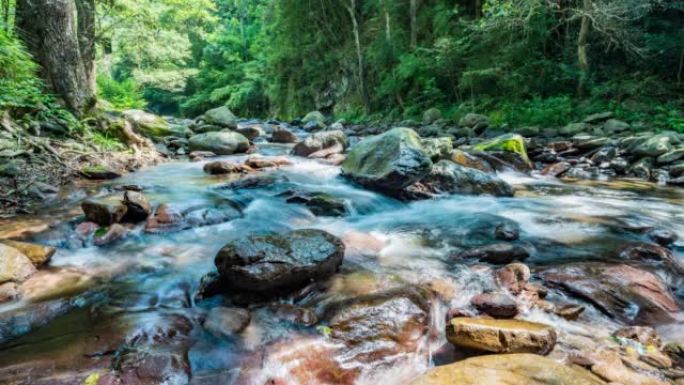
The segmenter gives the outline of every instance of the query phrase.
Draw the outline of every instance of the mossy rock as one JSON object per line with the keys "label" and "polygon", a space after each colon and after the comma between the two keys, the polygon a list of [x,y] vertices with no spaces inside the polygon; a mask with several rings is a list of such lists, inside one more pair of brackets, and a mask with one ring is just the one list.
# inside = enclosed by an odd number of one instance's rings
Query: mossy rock
{"label": "mossy rock", "polygon": [[409,128],[396,128],[379,135],[370,137],[356,144],[351,150],[342,166],[342,172],[344,176],[360,184],[374,189],[394,191],[400,190],[415,183],[428,174],[432,167],[432,162],[422,145],[421,139],[415,131]]}
{"label": "mossy rock", "polygon": [[496,138],[483,142],[474,146],[474,150],[479,151],[506,151],[515,153],[521,156],[526,162],[530,162],[526,149],[524,138],[520,135],[516,134],[506,134]]}
{"label": "mossy rock", "polygon": [[156,115],[139,110],[128,110],[123,112],[125,119],[129,121],[136,131],[147,137],[156,138],[161,138],[176,135],[185,135],[185,131],[181,128],[172,126],[164,119]]}

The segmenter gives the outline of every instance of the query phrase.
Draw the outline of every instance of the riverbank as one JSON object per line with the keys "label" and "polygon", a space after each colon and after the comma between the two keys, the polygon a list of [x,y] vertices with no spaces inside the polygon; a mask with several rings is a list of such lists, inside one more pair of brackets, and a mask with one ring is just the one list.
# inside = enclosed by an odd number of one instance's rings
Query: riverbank
{"label": "riverbank", "polygon": [[[170,160],[111,180],[91,182],[34,214],[1,221],[0,237],[26,243],[4,243],[3,256],[14,249],[15,277],[0,286],[5,294],[0,309],[0,379],[17,384],[265,384],[368,385],[377,383],[442,385],[455,375],[465,383],[498,384],[501,378],[482,374],[503,373],[512,384],[575,384],[578,377],[591,384],[621,383],[672,385],[682,380],[682,274],[684,262],[683,192],[679,187],[617,175],[583,179],[559,173],[560,178],[542,170],[564,161],[575,167],[593,162],[576,143],[577,134],[562,139],[568,147],[561,151],[551,146],[562,136],[523,138],[492,132],[454,142],[427,134],[422,127],[387,130],[363,127],[301,127],[276,122],[236,121],[233,129],[203,119],[186,126],[195,132],[190,137],[166,136],[154,147]],[[633,158],[616,136],[617,156]]]}

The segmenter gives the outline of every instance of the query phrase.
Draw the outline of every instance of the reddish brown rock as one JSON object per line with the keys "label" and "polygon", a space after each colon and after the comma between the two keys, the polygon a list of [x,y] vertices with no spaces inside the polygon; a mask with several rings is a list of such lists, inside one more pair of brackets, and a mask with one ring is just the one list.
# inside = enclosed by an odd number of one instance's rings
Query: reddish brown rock
{"label": "reddish brown rock", "polygon": [[496,318],[514,318],[518,313],[517,302],[510,296],[503,293],[484,293],[471,298],[471,304],[480,312]]}
{"label": "reddish brown rock", "polygon": [[654,274],[628,265],[620,264],[592,263],[578,263],[547,269],[541,273],[541,277],[548,283],[558,287],[592,304],[607,315],[631,324],[654,325],[671,322],[681,319],[680,308],[666,284]]}
{"label": "reddish brown rock", "polygon": [[512,263],[496,271],[496,278],[499,284],[515,295],[520,294],[525,288],[529,281],[531,274],[529,267],[527,265],[520,263]]}
{"label": "reddish brown rock", "polygon": [[254,170],[248,166],[227,161],[217,161],[215,162],[208,163],[203,167],[204,172],[212,175],[233,174],[239,174],[248,173]]}

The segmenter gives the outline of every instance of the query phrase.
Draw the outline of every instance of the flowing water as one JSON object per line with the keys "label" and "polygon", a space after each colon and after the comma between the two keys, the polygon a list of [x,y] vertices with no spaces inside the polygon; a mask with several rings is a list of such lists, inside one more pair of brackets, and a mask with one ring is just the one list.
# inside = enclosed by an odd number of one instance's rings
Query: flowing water
{"label": "flowing water", "polygon": [[[202,330],[201,318],[218,300],[198,301],[195,297],[201,277],[213,270],[214,255],[227,242],[257,233],[316,227],[328,231],[347,242],[347,254],[341,272],[331,280],[328,293],[310,294],[302,301],[311,304],[335,291],[369,291],[410,284],[433,284],[445,299],[432,311],[434,333],[426,338],[427,360],[417,356],[391,368],[378,369],[360,362],[363,374],[356,383],[404,384],[431,364],[430,359],[443,342],[444,314],[449,307],[466,306],[472,296],[494,285],[489,270],[450,261],[449,257],[463,248],[491,243],[493,228],[503,222],[520,227],[521,243],[531,251],[530,266],[553,265],[575,261],[614,259],[621,244],[646,239],[640,228],[655,227],[670,229],[684,239],[684,192],[633,181],[570,183],[512,173],[501,175],[518,190],[515,198],[451,196],[442,199],[405,203],[354,185],[340,176],[340,168],[301,158],[289,158],[294,164],[263,173],[276,177],[276,183],[239,190],[222,188],[232,177],[208,176],[202,170],[203,162],[175,161],[127,175],[122,179],[81,189],[97,196],[116,194],[116,185],[139,184],[152,204],[169,203],[181,208],[229,205],[240,208],[241,217],[228,222],[164,234],[148,234],[139,226],[123,241],[106,247],[82,246],[73,243],[69,235],[79,215],[78,204],[84,193],[63,196],[33,222],[48,221],[54,226],[27,239],[60,247],[46,270],[40,272],[40,279],[32,283],[35,297],[0,306],[5,322],[0,328],[3,338],[11,337],[0,351],[0,379],[57,373],[84,368],[110,368],[118,355],[154,340],[173,350],[178,345],[187,350],[190,377],[169,377],[165,383],[202,383],[200,378],[214,378],[207,383],[229,383],[237,376],[242,359],[261,346],[289,338],[292,348],[309,343],[305,335],[320,336],[321,328],[309,328],[278,320],[267,307],[252,309],[252,324],[236,338],[218,338]],[[525,309],[522,318],[550,323],[562,332],[604,336],[615,327],[614,321],[590,307],[580,321],[570,322],[534,309]],[[316,217],[304,206],[286,203],[279,193],[292,189],[327,193],[344,200],[350,214],[342,218]],[[266,155],[286,155],[290,147],[262,143],[259,153]],[[666,270],[657,270],[676,289],[680,302],[684,296],[681,283]],[[281,362],[266,363],[264,372],[281,373],[289,369]],[[26,219],[1,224],[3,229],[25,226]],[[665,337],[684,333],[679,327],[661,329]],[[675,258],[683,260],[684,243],[675,244]],[[221,159],[243,161],[245,156],[230,156]]]}

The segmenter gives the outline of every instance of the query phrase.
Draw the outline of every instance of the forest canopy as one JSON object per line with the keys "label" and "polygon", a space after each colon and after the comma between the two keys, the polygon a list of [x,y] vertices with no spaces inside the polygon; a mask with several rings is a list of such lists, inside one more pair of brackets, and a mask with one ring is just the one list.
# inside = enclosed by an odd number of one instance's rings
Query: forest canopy
{"label": "forest canopy", "polygon": [[[118,108],[147,108],[158,113],[194,117],[213,107],[225,105],[241,116],[293,118],[314,110],[350,120],[395,121],[420,118],[429,108],[439,107],[450,120],[472,111],[488,114],[494,123],[520,125],[561,125],[590,112],[609,109],[630,120],[650,115],[661,128],[684,130],[681,114],[684,80],[684,0],[328,0],[312,1],[290,0],[96,0],[93,34],[98,94]],[[20,64],[30,60],[15,37],[22,26],[14,13],[22,7],[11,0],[2,0],[2,42],[3,83],[10,74],[18,80],[2,98],[23,98],[37,83],[26,74],[36,66]],[[93,0],[61,0],[79,7]]]}

